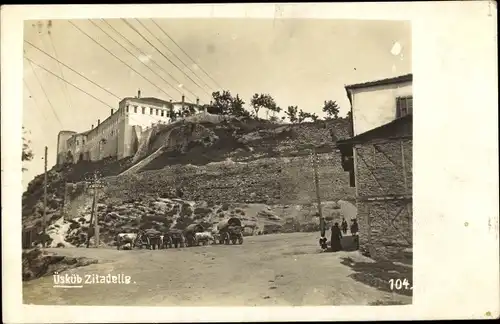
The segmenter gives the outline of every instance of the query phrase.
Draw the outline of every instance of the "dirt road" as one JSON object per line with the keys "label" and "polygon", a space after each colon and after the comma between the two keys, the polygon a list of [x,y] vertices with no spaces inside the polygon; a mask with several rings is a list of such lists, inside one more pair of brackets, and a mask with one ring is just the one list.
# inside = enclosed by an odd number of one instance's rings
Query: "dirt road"
{"label": "dirt road", "polygon": [[50,276],[24,283],[24,303],[48,305],[125,305],[148,306],[269,306],[273,305],[288,306],[313,305],[366,305],[373,302],[388,301],[411,304],[411,297],[382,291],[359,282],[348,276],[354,272],[351,268],[341,264],[342,259],[348,257],[359,260],[363,258],[356,252],[319,253],[317,233],[293,233],[247,237],[242,245],[214,245],[179,249],[118,251],[114,249],[48,249],[48,251],[67,256],[80,256],[98,259],[100,263],[67,271],[84,277],[91,274],[104,275],[110,274],[115,275],[122,274],[131,277],[131,284],[83,284],[83,288],[54,288],[54,278]]}

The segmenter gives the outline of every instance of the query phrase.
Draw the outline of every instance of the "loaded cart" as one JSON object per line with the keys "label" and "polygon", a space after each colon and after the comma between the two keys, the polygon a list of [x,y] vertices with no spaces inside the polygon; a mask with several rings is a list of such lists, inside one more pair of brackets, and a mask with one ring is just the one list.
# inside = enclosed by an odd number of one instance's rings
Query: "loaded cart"
{"label": "loaded cart", "polygon": [[226,220],[220,222],[217,226],[219,233],[219,244],[230,244],[231,241],[234,244],[238,243],[239,244],[243,244],[243,229],[241,219],[233,217]]}
{"label": "loaded cart", "polygon": [[193,246],[197,245],[196,239],[195,237],[196,233],[204,232],[204,227],[200,224],[192,224],[188,226],[187,226],[185,230],[184,229],[184,234],[186,241],[186,245],[189,246]]}
{"label": "loaded cart", "polygon": [[170,247],[170,248],[174,247],[176,248],[181,247],[185,247],[185,238],[182,231],[179,229],[170,229],[166,234],[167,238],[166,243],[166,247]]}

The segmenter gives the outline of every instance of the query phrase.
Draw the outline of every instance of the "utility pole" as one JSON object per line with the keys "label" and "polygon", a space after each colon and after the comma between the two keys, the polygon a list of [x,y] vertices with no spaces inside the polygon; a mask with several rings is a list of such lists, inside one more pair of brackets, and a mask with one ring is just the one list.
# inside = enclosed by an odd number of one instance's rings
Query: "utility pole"
{"label": "utility pole", "polygon": [[49,147],[45,146],[44,159],[44,201],[42,227],[43,225],[43,234],[47,233],[46,232],[46,219],[47,201],[47,181],[48,183],[47,176],[47,162],[48,148]]}
{"label": "utility pole", "polygon": [[321,200],[319,184],[319,178],[318,171],[317,158],[318,160],[317,154],[315,149],[314,148],[313,157],[313,161],[314,175],[316,192],[317,204],[318,212],[320,220],[320,223],[321,237],[324,237],[326,232],[325,225],[325,221],[323,217],[322,211]]}
{"label": "utility pole", "polygon": [[64,192],[62,204],[62,210],[61,212],[64,220],[67,220],[66,204],[68,193],[68,185],[67,181],[65,181],[64,186]]}
{"label": "utility pole", "polygon": [[90,224],[88,229],[87,244],[87,249],[90,244],[90,230],[92,227],[93,222],[95,238],[95,243],[96,247],[99,247],[99,227],[97,209],[97,193],[98,189],[102,189],[104,186],[99,177],[96,171],[93,176],[90,180],[90,184],[88,188],[93,191],[93,195]]}

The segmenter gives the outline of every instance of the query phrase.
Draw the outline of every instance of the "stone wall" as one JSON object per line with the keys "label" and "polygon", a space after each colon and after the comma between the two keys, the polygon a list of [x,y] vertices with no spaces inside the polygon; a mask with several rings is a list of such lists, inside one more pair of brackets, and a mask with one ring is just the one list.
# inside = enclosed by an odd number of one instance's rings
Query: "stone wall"
{"label": "stone wall", "polygon": [[[179,165],[166,167],[160,170],[148,171],[135,174],[117,177],[107,178],[108,186],[107,195],[111,197],[130,199],[152,194],[167,197],[172,195],[176,188],[181,188],[184,194],[183,199],[198,201],[203,200],[213,202],[236,202],[278,204],[294,203],[298,204],[316,202],[316,197],[312,162],[310,156],[301,156],[285,158],[266,158],[246,163],[237,163],[229,161],[209,164],[203,166]],[[348,174],[341,169],[340,162],[340,154],[334,152],[318,155],[319,159],[318,165],[322,200],[335,201],[340,199],[349,200],[354,200],[354,188],[349,187]]]}
{"label": "stone wall", "polygon": [[412,140],[393,140],[384,142],[361,144],[356,145],[355,150],[357,167],[356,172],[358,220],[360,231],[360,249],[369,253],[372,258],[388,258],[392,259],[400,257],[404,249],[412,248],[412,201],[411,197],[412,191]]}

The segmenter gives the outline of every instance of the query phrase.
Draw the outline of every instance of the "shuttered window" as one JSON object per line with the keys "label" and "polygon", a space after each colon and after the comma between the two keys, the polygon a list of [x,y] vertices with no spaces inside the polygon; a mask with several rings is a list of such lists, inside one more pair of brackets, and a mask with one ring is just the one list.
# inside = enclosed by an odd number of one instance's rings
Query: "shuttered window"
{"label": "shuttered window", "polygon": [[407,97],[400,97],[396,99],[396,117],[399,118],[407,115],[412,114],[413,103],[413,99],[412,95]]}

